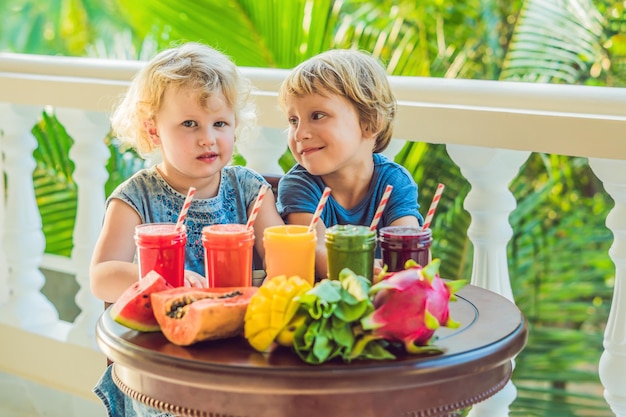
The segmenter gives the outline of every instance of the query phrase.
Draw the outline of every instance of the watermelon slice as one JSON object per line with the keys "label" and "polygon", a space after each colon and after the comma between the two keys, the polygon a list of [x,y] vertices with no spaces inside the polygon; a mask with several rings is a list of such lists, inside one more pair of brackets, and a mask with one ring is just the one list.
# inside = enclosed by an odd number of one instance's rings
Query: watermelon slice
{"label": "watermelon slice", "polygon": [[111,307],[109,311],[112,318],[117,322],[131,329],[144,332],[152,332],[159,331],[160,327],[154,315],[151,303],[150,295],[153,293],[166,290],[173,288],[161,275],[152,270],[141,279],[125,290],[115,303]]}

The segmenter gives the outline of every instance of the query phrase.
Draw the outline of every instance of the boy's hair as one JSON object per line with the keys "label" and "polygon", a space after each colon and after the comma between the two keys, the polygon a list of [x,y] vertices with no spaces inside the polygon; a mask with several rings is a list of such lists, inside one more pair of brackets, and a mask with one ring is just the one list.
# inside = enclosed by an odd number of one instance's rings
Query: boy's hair
{"label": "boy's hair", "polygon": [[235,64],[224,54],[206,45],[190,42],[161,52],[148,62],[135,76],[128,91],[111,117],[112,128],[119,138],[133,147],[142,155],[147,155],[156,148],[145,131],[144,122],[153,119],[160,107],[165,90],[170,87],[179,88],[191,88],[197,91],[197,99],[202,106],[206,105],[208,99],[216,94],[222,94],[235,113],[236,127],[235,131],[236,139],[250,133],[256,120],[254,107],[250,99],[251,86],[249,81],[241,75]]}
{"label": "boy's hair", "polygon": [[299,97],[315,93],[324,95],[330,93],[342,96],[349,100],[354,105],[359,117],[361,125],[373,132],[378,132],[375,140],[374,153],[382,152],[386,149],[392,137],[393,122],[397,111],[397,103],[390,86],[386,72],[382,65],[370,55],[362,51],[337,49],[326,51],[303,62],[293,69],[281,85],[279,92],[279,102],[281,107],[285,109],[288,97],[294,95]]}

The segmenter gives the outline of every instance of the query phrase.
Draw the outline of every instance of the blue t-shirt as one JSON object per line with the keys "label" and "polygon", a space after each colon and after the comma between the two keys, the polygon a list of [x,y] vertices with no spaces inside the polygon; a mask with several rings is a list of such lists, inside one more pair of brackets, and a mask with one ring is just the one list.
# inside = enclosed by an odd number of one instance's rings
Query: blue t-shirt
{"label": "blue t-shirt", "polygon": [[[377,228],[388,226],[394,221],[405,216],[415,216],[422,225],[423,218],[419,211],[418,196],[418,188],[412,177],[404,167],[390,160],[382,154],[373,153],[374,169],[371,185],[363,200],[354,207],[348,210],[335,201],[331,194],[324,207],[320,219],[328,227],[340,224],[348,224],[369,226],[371,223],[387,185],[392,185],[393,189]],[[314,213],[324,190],[326,186],[320,177],[312,175],[301,165],[297,164],[286,173],[279,182],[277,207],[280,214],[284,219],[291,213]]]}
{"label": "blue t-shirt", "polygon": [[[186,221],[187,231],[187,243],[185,257],[185,269],[194,271],[203,276],[205,275],[204,254],[201,238],[202,228],[207,225],[216,224],[246,224],[248,219],[247,210],[255,201],[262,185],[268,183],[261,175],[243,166],[227,166],[222,169],[220,185],[217,196],[207,199],[193,199],[188,212]],[[106,205],[113,199],[119,199],[130,205],[140,216],[142,223],[167,222],[176,222],[186,196],[173,189],[161,176],[155,166],[139,171],[117,187],[107,200]]]}

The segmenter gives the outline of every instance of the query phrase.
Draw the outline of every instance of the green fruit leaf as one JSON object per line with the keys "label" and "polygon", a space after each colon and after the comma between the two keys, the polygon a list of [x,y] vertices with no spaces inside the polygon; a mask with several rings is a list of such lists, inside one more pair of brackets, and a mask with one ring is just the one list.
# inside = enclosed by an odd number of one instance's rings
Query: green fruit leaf
{"label": "green fruit leaf", "polygon": [[354,299],[355,303],[361,301],[368,300],[368,292],[371,285],[367,278],[358,275],[348,268],[344,268],[339,275],[339,280],[342,286]]}
{"label": "green fruit leaf", "polygon": [[348,323],[341,320],[334,316],[332,322],[333,324],[331,332],[331,336],[333,340],[343,352],[350,352],[354,344],[355,337],[352,330],[352,326]]}

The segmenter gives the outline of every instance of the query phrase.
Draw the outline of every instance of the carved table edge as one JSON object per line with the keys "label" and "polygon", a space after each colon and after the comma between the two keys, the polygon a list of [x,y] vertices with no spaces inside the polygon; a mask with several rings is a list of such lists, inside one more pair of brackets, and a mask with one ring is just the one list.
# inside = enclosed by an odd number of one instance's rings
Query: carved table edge
{"label": "carved table edge", "polygon": [[[114,371],[112,375],[114,382],[122,392],[131,398],[144,404],[161,411],[167,412],[176,416],[185,417],[251,417],[215,412],[210,412],[197,410],[164,402],[140,393],[132,389],[122,382]],[[448,416],[455,411],[463,409],[481,402],[491,397],[501,390],[509,382],[512,375],[512,370],[510,370],[496,385],[485,391],[465,400],[425,410],[401,412],[397,417],[427,417]]]}

